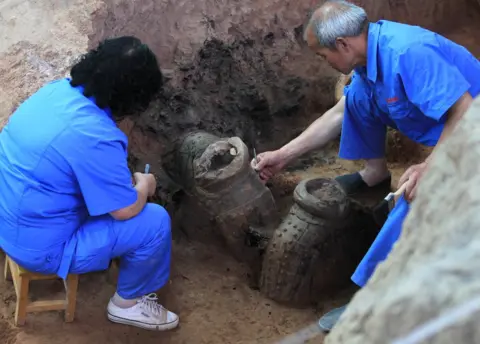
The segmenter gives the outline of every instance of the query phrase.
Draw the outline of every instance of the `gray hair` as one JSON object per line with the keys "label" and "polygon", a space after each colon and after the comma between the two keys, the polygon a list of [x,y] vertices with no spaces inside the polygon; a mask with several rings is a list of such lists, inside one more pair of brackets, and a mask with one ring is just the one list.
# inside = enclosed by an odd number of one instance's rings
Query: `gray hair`
{"label": "gray hair", "polygon": [[309,21],[306,28],[304,37],[306,40],[307,32],[309,29],[313,32],[320,46],[332,49],[336,48],[336,40],[340,37],[353,37],[358,36],[364,32],[368,26],[368,18],[364,9],[347,1],[339,0],[332,0],[326,2],[314,12]]}

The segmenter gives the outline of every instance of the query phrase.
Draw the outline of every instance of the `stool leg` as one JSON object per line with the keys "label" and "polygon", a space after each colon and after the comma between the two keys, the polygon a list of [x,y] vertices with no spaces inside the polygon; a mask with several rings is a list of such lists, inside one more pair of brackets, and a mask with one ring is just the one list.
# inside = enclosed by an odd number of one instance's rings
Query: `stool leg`
{"label": "stool leg", "polygon": [[78,283],[79,275],[68,275],[66,283],[66,303],[67,303],[65,311],[65,322],[72,322],[74,319],[76,307],[76,300],[78,287]]}
{"label": "stool leg", "polygon": [[28,298],[29,288],[29,283],[30,281],[28,277],[24,276],[19,276],[19,291],[17,295],[17,300],[15,316],[15,326],[21,326],[25,325],[27,312],[26,311],[29,300]]}
{"label": "stool leg", "polygon": [[5,281],[12,281],[12,277],[10,268],[9,264],[8,259],[9,258],[5,257],[5,258],[4,277]]}

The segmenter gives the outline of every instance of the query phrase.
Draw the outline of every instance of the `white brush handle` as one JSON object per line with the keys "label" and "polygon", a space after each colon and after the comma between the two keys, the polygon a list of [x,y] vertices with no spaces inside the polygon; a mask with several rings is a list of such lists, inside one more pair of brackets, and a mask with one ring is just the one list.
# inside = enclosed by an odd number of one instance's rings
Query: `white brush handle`
{"label": "white brush handle", "polygon": [[399,189],[396,190],[393,194],[395,201],[397,201],[400,196],[405,192],[407,185],[408,180],[403,184],[401,185]]}

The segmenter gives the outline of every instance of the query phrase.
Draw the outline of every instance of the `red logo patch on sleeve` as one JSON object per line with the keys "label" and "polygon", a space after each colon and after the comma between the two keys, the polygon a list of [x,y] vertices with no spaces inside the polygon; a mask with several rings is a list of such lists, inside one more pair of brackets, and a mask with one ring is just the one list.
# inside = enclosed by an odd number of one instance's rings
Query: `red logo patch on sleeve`
{"label": "red logo patch on sleeve", "polygon": [[397,97],[390,97],[392,98],[387,98],[387,103],[393,103],[399,100],[399,98]]}

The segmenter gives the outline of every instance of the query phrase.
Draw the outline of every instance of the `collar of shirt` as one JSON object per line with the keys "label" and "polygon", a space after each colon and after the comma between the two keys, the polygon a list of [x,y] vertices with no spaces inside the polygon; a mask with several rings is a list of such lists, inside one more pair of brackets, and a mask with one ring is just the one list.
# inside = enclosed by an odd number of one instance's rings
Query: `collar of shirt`
{"label": "collar of shirt", "polygon": [[377,61],[378,43],[379,35],[380,31],[381,21],[376,23],[370,23],[368,30],[367,53],[367,62],[366,71],[368,79],[374,83],[376,82],[377,78]]}
{"label": "collar of shirt", "polygon": [[[113,119],[112,114],[112,112],[110,108],[107,107],[102,109],[109,117]],[[85,87],[81,85],[79,86],[73,87],[81,93],[83,94],[84,88]],[[88,98],[90,100],[94,103],[96,103],[95,100],[95,99],[93,96]],[[71,79],[67,78],[68,81],[70,82]]]}
{"label": "collar of shirt", "polygon": [[378,43],[380,31],[381,21],[376,23],[369,23],[367,46],[367,66],[360,66],[355,68],[355,72],[364,78],[364,80],[369,80],[372,84],[376,84],[378,72],[377,74],[378,64],[377,66]]}

